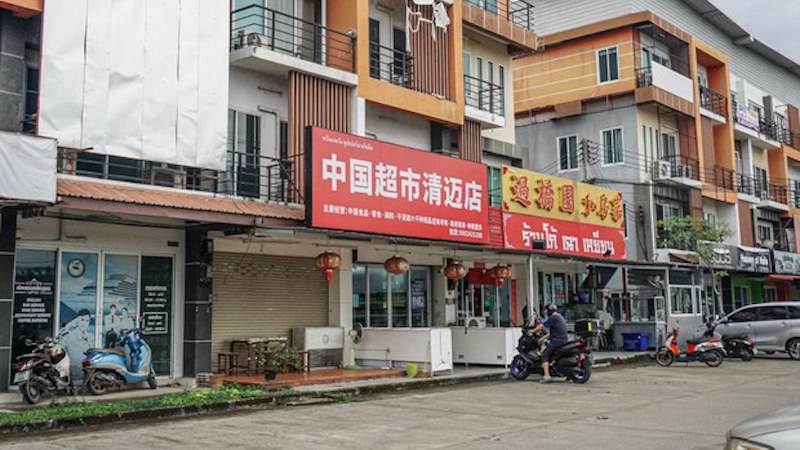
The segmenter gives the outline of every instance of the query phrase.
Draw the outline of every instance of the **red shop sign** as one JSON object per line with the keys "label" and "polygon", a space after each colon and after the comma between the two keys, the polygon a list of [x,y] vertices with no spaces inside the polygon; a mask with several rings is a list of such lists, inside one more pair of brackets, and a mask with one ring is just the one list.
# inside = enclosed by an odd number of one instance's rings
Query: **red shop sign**
{"label": "red shop sign", "polygon": [[[603,258],[611,260],[624,260],[627,256],[623,229],[606,227],[589,224],[510,213],[504,213],[504,224],[505,244],[506,248],[518,250],[532,250],[533,240],[544,240],[546,247],[546,252],[595,258]],[[604,255],[610,250],[609,257]]]}
{"label": "red shop sign", "polygon": [[307,224],[312,227],[484,244],[488,243],[487,174],[485,165],[319,128],[312,128],[307,151],[306,210]]}

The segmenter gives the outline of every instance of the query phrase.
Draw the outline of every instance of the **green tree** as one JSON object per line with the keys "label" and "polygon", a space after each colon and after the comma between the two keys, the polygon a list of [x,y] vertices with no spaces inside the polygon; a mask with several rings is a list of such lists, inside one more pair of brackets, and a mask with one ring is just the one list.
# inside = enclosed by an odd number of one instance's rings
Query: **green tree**
{"label": "green tree", "polygon": [[[691,252],[698,260],[699,264],[711,273],[712,290],[719,314],[724,314],[721,291],[718,287],[718,281],[729,274],[725,271],[716,270],[714,266],[715,258],[715,248],[726,238],[733,234],[726,223],[710,222],[702,218],[692,217],[671,217],[658,222],[660,242],[662,248],[673,248]],[[703,283],[705,291],[705,278]]]}

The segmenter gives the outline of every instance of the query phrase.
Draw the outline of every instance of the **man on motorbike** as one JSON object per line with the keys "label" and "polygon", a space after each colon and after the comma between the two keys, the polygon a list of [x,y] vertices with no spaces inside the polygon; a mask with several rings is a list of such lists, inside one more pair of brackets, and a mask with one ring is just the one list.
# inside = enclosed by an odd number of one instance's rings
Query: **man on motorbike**
{"label": "man on motorbike", "polygon": [[546,308],[547,319],[546,326],[548,329],[550,340],[542,355],[542,367],[544,375],[540,383],[548,383],[551,379],[549,369],[549,359],[555,350],[568,342],[567,329],[567,325],[565,319],[558,312],[556,304],[549,304]]}

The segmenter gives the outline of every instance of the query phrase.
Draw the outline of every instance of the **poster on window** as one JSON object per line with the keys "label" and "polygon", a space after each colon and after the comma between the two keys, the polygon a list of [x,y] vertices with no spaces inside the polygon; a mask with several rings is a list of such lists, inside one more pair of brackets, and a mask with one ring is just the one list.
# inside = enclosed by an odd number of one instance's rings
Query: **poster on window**
{"label": "poster on window", "polygon": [[70,252],[62,252],[60,264],[60,296],[59,319],[61,332],[66,334],[61,341],[65,346],[71,359],[71,368],[73,377],[77,377],[81,372],[80,366],[83,359],[85,350],[95,346],[96,316],[98,273],[98,255],[92,253]]}
{"label": "poster on window", "polygon": [[104,258],[104,273],[101,338],[107,347],[111,347],[122,330],[129,330],[137,327],[137,313],[136,309],[138,278],[138,256],[106,254]]}
{"label": "poster on window", "polygon": [[173,280],[173,261],[171,257],[159,257],[143,256],[141,262],[141,312],[143,321],[141,325],[144,337],[153,352],[153,361],[154,369],[158,375],[169,375],[171,363],[171,331]]}
{"label": "poster on window", "polygon": [[426,287],[426,278],[412,278],[411,283],[411,306],[413,311],[424,311],[426,308],[426,300],[427,296]]}
{"label": "poster on window", "polygon": [[25,344],[26,338],[36,342],[41,342],[47,337],[53,336],[54,328],[54,315],[56,268],[56,250],[35,250],[19,249],[16,253],[16,266],[15,271],[12,352],[12,366],[16,366],[16,357],[31,350]]}

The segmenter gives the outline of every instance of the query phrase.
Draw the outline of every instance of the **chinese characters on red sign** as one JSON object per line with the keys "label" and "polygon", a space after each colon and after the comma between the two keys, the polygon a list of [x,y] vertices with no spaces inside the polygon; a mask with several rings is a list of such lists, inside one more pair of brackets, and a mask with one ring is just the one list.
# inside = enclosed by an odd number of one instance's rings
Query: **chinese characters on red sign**
{"label": "chinese characters on red sign", "polygon": [[346,134],[315,128],[312,132],[307,202],[307,219],[312,227],[335,229],[474,243],[488,243],[487,188],[486,167],[481,164],[460,160]]}
{"label": "chinese characters on red sign", "polygon": [[544,241],[547,252],[596,258],[606,258],[612,260],[623,260],[627,257],[623,230],[609,227],[599,227],[594,225],[511,213],[504,213],[505,248],[520,250],[529,250],[533,248],[533,240],[539,240]]}

